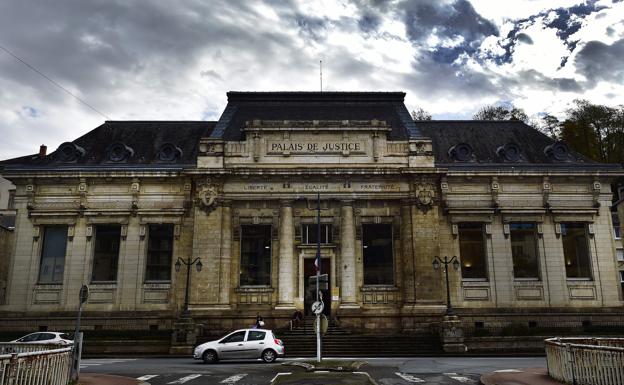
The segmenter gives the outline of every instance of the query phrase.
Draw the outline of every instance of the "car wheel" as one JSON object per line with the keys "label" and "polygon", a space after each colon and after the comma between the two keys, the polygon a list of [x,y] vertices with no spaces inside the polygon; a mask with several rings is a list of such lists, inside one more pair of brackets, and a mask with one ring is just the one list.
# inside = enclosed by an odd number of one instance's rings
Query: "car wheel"
{"label": "car wheel", "polygon": [[264,350],[261,356],[262,360],[267,363],[271,363],[275,361],[277,357],[277,355],[275,351],[271,349]]}
{"label": "car wheel", "polygon": [[218,357],[215,351],[213,350],[208,350],[203,353],[202,358],[203,362],[206,364],[214,363],[218,361]]}

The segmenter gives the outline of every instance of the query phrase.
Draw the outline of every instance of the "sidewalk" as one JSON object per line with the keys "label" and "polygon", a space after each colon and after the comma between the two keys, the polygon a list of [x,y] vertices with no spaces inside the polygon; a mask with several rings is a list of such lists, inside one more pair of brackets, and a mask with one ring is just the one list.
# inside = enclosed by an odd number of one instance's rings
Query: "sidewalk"
{"label": "sidewalk", "polygon": [[103,374],[87,373],[83,373],[85,374],[80,374],[79,381],[78,380],[79,385],[133,385],[144,384],[146,383],[133,378],[118,376]]}
{"label": "sidewalk", "polygon": [[482,375],[480,379],[484,385],[564,385],[564,384],[549,377],[546,368],[524,368],[520,369],[514,369],[502,370]]}

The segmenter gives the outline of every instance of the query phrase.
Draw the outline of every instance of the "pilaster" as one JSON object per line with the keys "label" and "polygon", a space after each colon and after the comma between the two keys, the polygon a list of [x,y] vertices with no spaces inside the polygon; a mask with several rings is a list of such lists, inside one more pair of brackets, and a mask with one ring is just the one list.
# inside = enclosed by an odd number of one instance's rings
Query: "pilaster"
{"label": "pilaster", "polygon": [[294,245],[293,240],[294,236],[292,200],[282,200],[280,208],[279,229],[279,249],[278,282],[278,303],[277,307],[282,308],[294,308],[294,281],[293,266],[294,262],[293,249]]}
{"label": "pilaster", "polygon": [[341,208],[340,237],[341,268],[339,269],[341,273],[340,285],[341,289],[341,307],[357,307],[356,298],[356,270],[355,247],[355,233],[353,209],[353,200],[343,200]]}

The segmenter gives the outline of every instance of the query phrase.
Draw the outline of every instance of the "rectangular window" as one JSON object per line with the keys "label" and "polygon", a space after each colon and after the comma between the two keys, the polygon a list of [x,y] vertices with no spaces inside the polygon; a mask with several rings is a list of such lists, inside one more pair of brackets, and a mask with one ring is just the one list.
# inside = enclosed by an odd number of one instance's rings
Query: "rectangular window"
{"label": "rectangular window", "polygon": [[462,278],[467,279],[487,279],[487,263],[484,227],[482,223],[459,223],[458,230]]}
{"label": "rectangular window", "polygon": [[243,225],[241,228],[241,253],[240,282],[240,286],[259,285],[269,286],[271,274],[271,225]]}
{"label": "rectangular window", "polygon": [[513,263],[514,275],[515,278],[539,278],[538,253],[538,247],[536,229],[536,223],[510,223],[510,237]]}
{"label": "rectangular window", "polygon": [[621,227],[618,214],[617,212],[612,212],[612,218],[613,228],[614,238],[617,239],[621,239]]}
{"label": "rectangular window", "polygon": [[363,255],[364,285],[394,285],[394,265],[392,235],[392,224],[363,224],[362,229]]}
{"label": "rectangular window", "polygon": [[150,224],[148,235],[149,236],[148,243],[146,270],[145,281],[170,281],[171,277],[171,267],[173,252],[173,238],[174,226],[171,224]]}
{"label": "rectangular window", "polygon": [[624,249],[616,249],[616,253],[617,261],[622,262],[624,262]]}
{"label": "rectangular window", "polygon": [[[317,224],[302,224],[302,244],[317,244]],[[321,232],[320,241],[321,244],[332,244],[332,228],[331,224],[321,224],[320,227]]]}
{"label": "rectangular window", "polygon": [[117,270],[120,245],[121,226],[117,225],[97,225],[95,231],[95,235],[94,260],[92,278],[92,282],[112,282],[116,281],[117,275]]}
{"label": "rectangular window", "polygon": [[60,284],[63,280],[64,267],[67,241],[67,226],[46,226],[44,229],[39,278],[39,283],[44,284]]}
{"label": "rectangular window", "polygon": [[591,272],[589,248],[585,223],[572,222],[570,223],[561,223],[561,233],[564,255],[564,260],[567,278],[591,278]]}
{"label": "rectangular window", "polygon": [[620,275],[621,285],[623,293],[624,291],[624,271],[619,271]]}

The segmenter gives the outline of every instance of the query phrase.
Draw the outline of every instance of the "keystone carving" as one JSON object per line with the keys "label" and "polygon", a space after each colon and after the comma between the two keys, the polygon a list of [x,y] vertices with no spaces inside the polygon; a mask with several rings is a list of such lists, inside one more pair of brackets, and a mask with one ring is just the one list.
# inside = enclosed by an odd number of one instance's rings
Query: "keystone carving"
{"label": "keystone carving", "polygon": [[212,211],[216,208],[218,204],[218,199],[220,190],[220,184],[213,181],[209,179],[198,184],[197,193],[197,200],[199,207],[208,213]]}
{"label": "keystone carving", "polygon": [[417,207],[424,213],[428,212],[432,208],[435,203],[436,191],[435,185],[431,182],[426,181],[417,182],[414,186],[415,192],[415,199]]}

